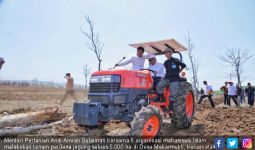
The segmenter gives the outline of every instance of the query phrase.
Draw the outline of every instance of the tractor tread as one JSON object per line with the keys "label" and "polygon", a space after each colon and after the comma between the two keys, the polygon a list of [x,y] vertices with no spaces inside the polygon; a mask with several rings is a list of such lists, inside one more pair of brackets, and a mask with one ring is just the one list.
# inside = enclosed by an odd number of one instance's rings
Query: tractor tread
{"label": "tractor tread", "polygon": [[[186,94],[191,91],[193,92],[191,84],[187,82],[180,82],[180,85],[178,93],[177,99],[173,104],[173,113],[171,119],[172,125],[177,128],[182,129],[189,128],[191,126],[194,114],[194,110],[192,116],[193,117],[187,117],[186,114]],[[193,111],[194,109],[194,103],[195,105],[194,99],[194,95],[193,98]]]}
{"label": "tractor tread", "polygon": [[[145,124],[150,117],[154,115],[159,119],[160,123],[161,126],[162,122],[162,118],[160,114],[160,110],[156,107],[154,106],[150,106],[150,105],[146,107],[142,107],[139,111],[134,114],[136,114],[134,118],[130,123],[131,128],[130,135],[135,136],[142,136],[142,135],[141,131],[142,133]],[[159,127],[157,135],[158,135],[160,131],[160,127]]]}

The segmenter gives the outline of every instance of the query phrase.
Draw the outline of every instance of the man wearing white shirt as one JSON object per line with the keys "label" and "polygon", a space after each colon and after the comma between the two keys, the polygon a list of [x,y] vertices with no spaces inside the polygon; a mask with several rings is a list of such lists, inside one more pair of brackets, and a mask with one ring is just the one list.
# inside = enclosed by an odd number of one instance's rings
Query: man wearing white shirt
{"label": "man wearing white shirt", "polygon": [[156,90],[156,87],[158,83],[165,75],[164,65],[162,63],[158,63],[156,59],[155,55],[150,55],[152,56],[148,59],[149,63],[149,69],[154,71],[151,74],[154,81],[153,84],[153,89]]}
{"label": "man wearing white shirt", "polygon": [[209,100],[212,108],[215,108],[215,105],[212,99],[212,97],[214,93],[211,85],[208,85],[207,81],[205,81],[202,83],[206,86],[205,90],[205,94],[201,96],[198,102],[198,104],[200,104],[204,98],[208,97]]}
{"label": "man wearing white shirt", "polygon": [[155,55],[150,55],[152,56],[148,59],[149,63],[149,69],[154,71],[154,75],[153,73],[152,76],[159,77],[161,78],[165,76],[165,74],[164,65],[162,63],[158,63],[156,59]]}
{"label": "man wearing white shirt", "polygon": [[236,98],[237,94],[237,90],[235,85],[234,85],[232,81],[229,81],[228,92],[228,94],[227,105],[231,106],[230,98],[231,99],[232,99],[238,108],[238,104]]}
{"label": "man wearing white shirt", "polygon": [[137,52],[136,56],[131,57],[131,58],[124,62],[123,63],[115,64],[115,66],[124,66],[129,64],[132,63],[132,70],[134,70],[138,71],[142,69],[144,69],[144,65],[145,59],[148,59],[152,55],[154,54],[151,54],[143,55],[144,51],[144,48],[143,47],[139,47],[137,48]]}

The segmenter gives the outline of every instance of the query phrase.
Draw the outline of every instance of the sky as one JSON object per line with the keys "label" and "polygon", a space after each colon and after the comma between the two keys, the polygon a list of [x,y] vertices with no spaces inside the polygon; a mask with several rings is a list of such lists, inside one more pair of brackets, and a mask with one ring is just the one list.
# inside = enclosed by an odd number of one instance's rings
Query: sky
{"label": "sky", "polygon": [[[124,56],[129,57],[135,54],[136,50],[127,45],[133,43],[160,40],[173,38],[187,47],[186,37],[188,30],[194,45],[194,54],[199,61],[199,69],[198,76],[200,83],[205,80],[210,84],[217,89],[228,79],[231,71],[231,66],[219,60],[217,56],[224,54],[226,47],[233,48],[240,48],[248,51],[251,56],[255,54],[255,1],[251,0],[168,0],[99,0],[30,0],[0,0],[0,57],[4,57],[6,61],[0,73],[0,80],[31,80],[35,78],[39,80],[48,81],[65,82],[64,76],[66,72],[70,72],[73,76],[77,84],[84,84],[85,80],[82,72],[82,66],[87,65],[91,68],[93,72],[97,70],[97,60],[93,52],[89,51],[86,45],[88,41],[85,36],[80,32],[81,27],[86,33],[89,29],[85,21],[85,16],[90,16],[94,22],[95,28],[104,44],[102,55],[102,69],[109,69]],[[245,78],[244,83],[249,82],[255,83],[255,68],[253,64],[255,55],[244,66],[244,71]],[[190,67],[189,60],[185,51],[184,54],[184,62]],[[162,62],[166,59],[162,55],[157,61]]]}

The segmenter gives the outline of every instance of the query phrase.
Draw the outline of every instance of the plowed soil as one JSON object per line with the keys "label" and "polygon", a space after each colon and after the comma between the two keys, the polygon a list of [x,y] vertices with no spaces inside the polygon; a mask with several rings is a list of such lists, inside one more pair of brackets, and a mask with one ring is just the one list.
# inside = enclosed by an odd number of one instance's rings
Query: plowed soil
{"label": "plowed soil", "polygon": [[[209,101],[205,99],[200,105],[196,105],[196,111],[192,126],[189,129],[181,130],[176,129],[171,126],[171,119],[167,118],[164,118],[162,128],[160,134],[162,135],[185,136],[225,135],[255,135],[255,108],[250,108],[246,103],[241,105],[238,109],[236,106],[227,107],[222,104],[223,98],[215,95],[214,100],[216,104],[216,108],[214,109],[210,107]],[[35,111],[47,107],[54,106],[57,101],[61,99],[64,94],[64,89],[44,88],[31,88],[4,86],[0,86],[0,116],[5,115],[18,113]],[[96,128],[88,128],[79,126],[72,120],[65,122],[61,125],[50,128],[38,130],[34,132],[25,134],[28,135],[55,135],[59,136],[74,135],[92,135],[97,136],[101,135],[120,136],[128,135],[130,130],[129,126],[126,123],[118,121],[112,121],[105,125],[99,126]],[[72,106],[73,100],[69,97],[60,109],[61,113],[66,113],[66,117],[72,116]],[[76,94],[80,102],[86,100],[86,92],[83,90],[76,90]]]}

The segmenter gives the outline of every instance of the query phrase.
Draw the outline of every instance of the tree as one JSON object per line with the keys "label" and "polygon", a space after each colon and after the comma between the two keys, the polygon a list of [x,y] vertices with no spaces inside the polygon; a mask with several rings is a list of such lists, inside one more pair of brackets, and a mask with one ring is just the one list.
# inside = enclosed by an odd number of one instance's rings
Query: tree
{"label": "tree", "polygon": [[249,54],[247,50],[243,50],[239,48],[226,48],[225,53],[222,55],[218,57],[221,61],[225,62],[231,65],[233,70],[234,70],[235,74],[237,78],[238,84],[241,86],[243,74],[243,65],[253,56]]}
{"label": "tree", "polygon": [[101,63],[102,59],[101,56],[104,44],[105,43],[102,43],[99,37],[99,35],[100,34],[96,33],[95,34],[94,23],[90,18],[88,15],[86,18],[86,22],[88,23],[89,27],[89,32],[84,32],[80,27],[81,32],[86,36],[89,41],[87,44],[88,49],[94,52],[97,58],[98,62],[98,70],[101,70]]}
{"label": "tree", "polygon": [[87,67],[89,66],[86,65],[84,66],[83,67],[83,73],[85,77],[85,88],[86,92],[87,90],[88,85],[87,87],[88,84],[88,78],[90,74],[91,70],[92,69]]}
{"label": "tree", "polygon": [[198,93],[197,95],[199,86],[198,77],[198,71],[199,67],[198,65],[198,61],[194,55],[193,51],[194,47],[194,45],[191,40],[189,32],[188,31],[186,39],[188,46],[188,54],[191,66],[190,66],[192,74],[191,73],[192,79],[192,83],[195,90],[195,95],[197,100],[198,98]]}
{"label": "tree", "polygon": [[0,71],[2,67],[5,62],[4,58],[0,57]]}

